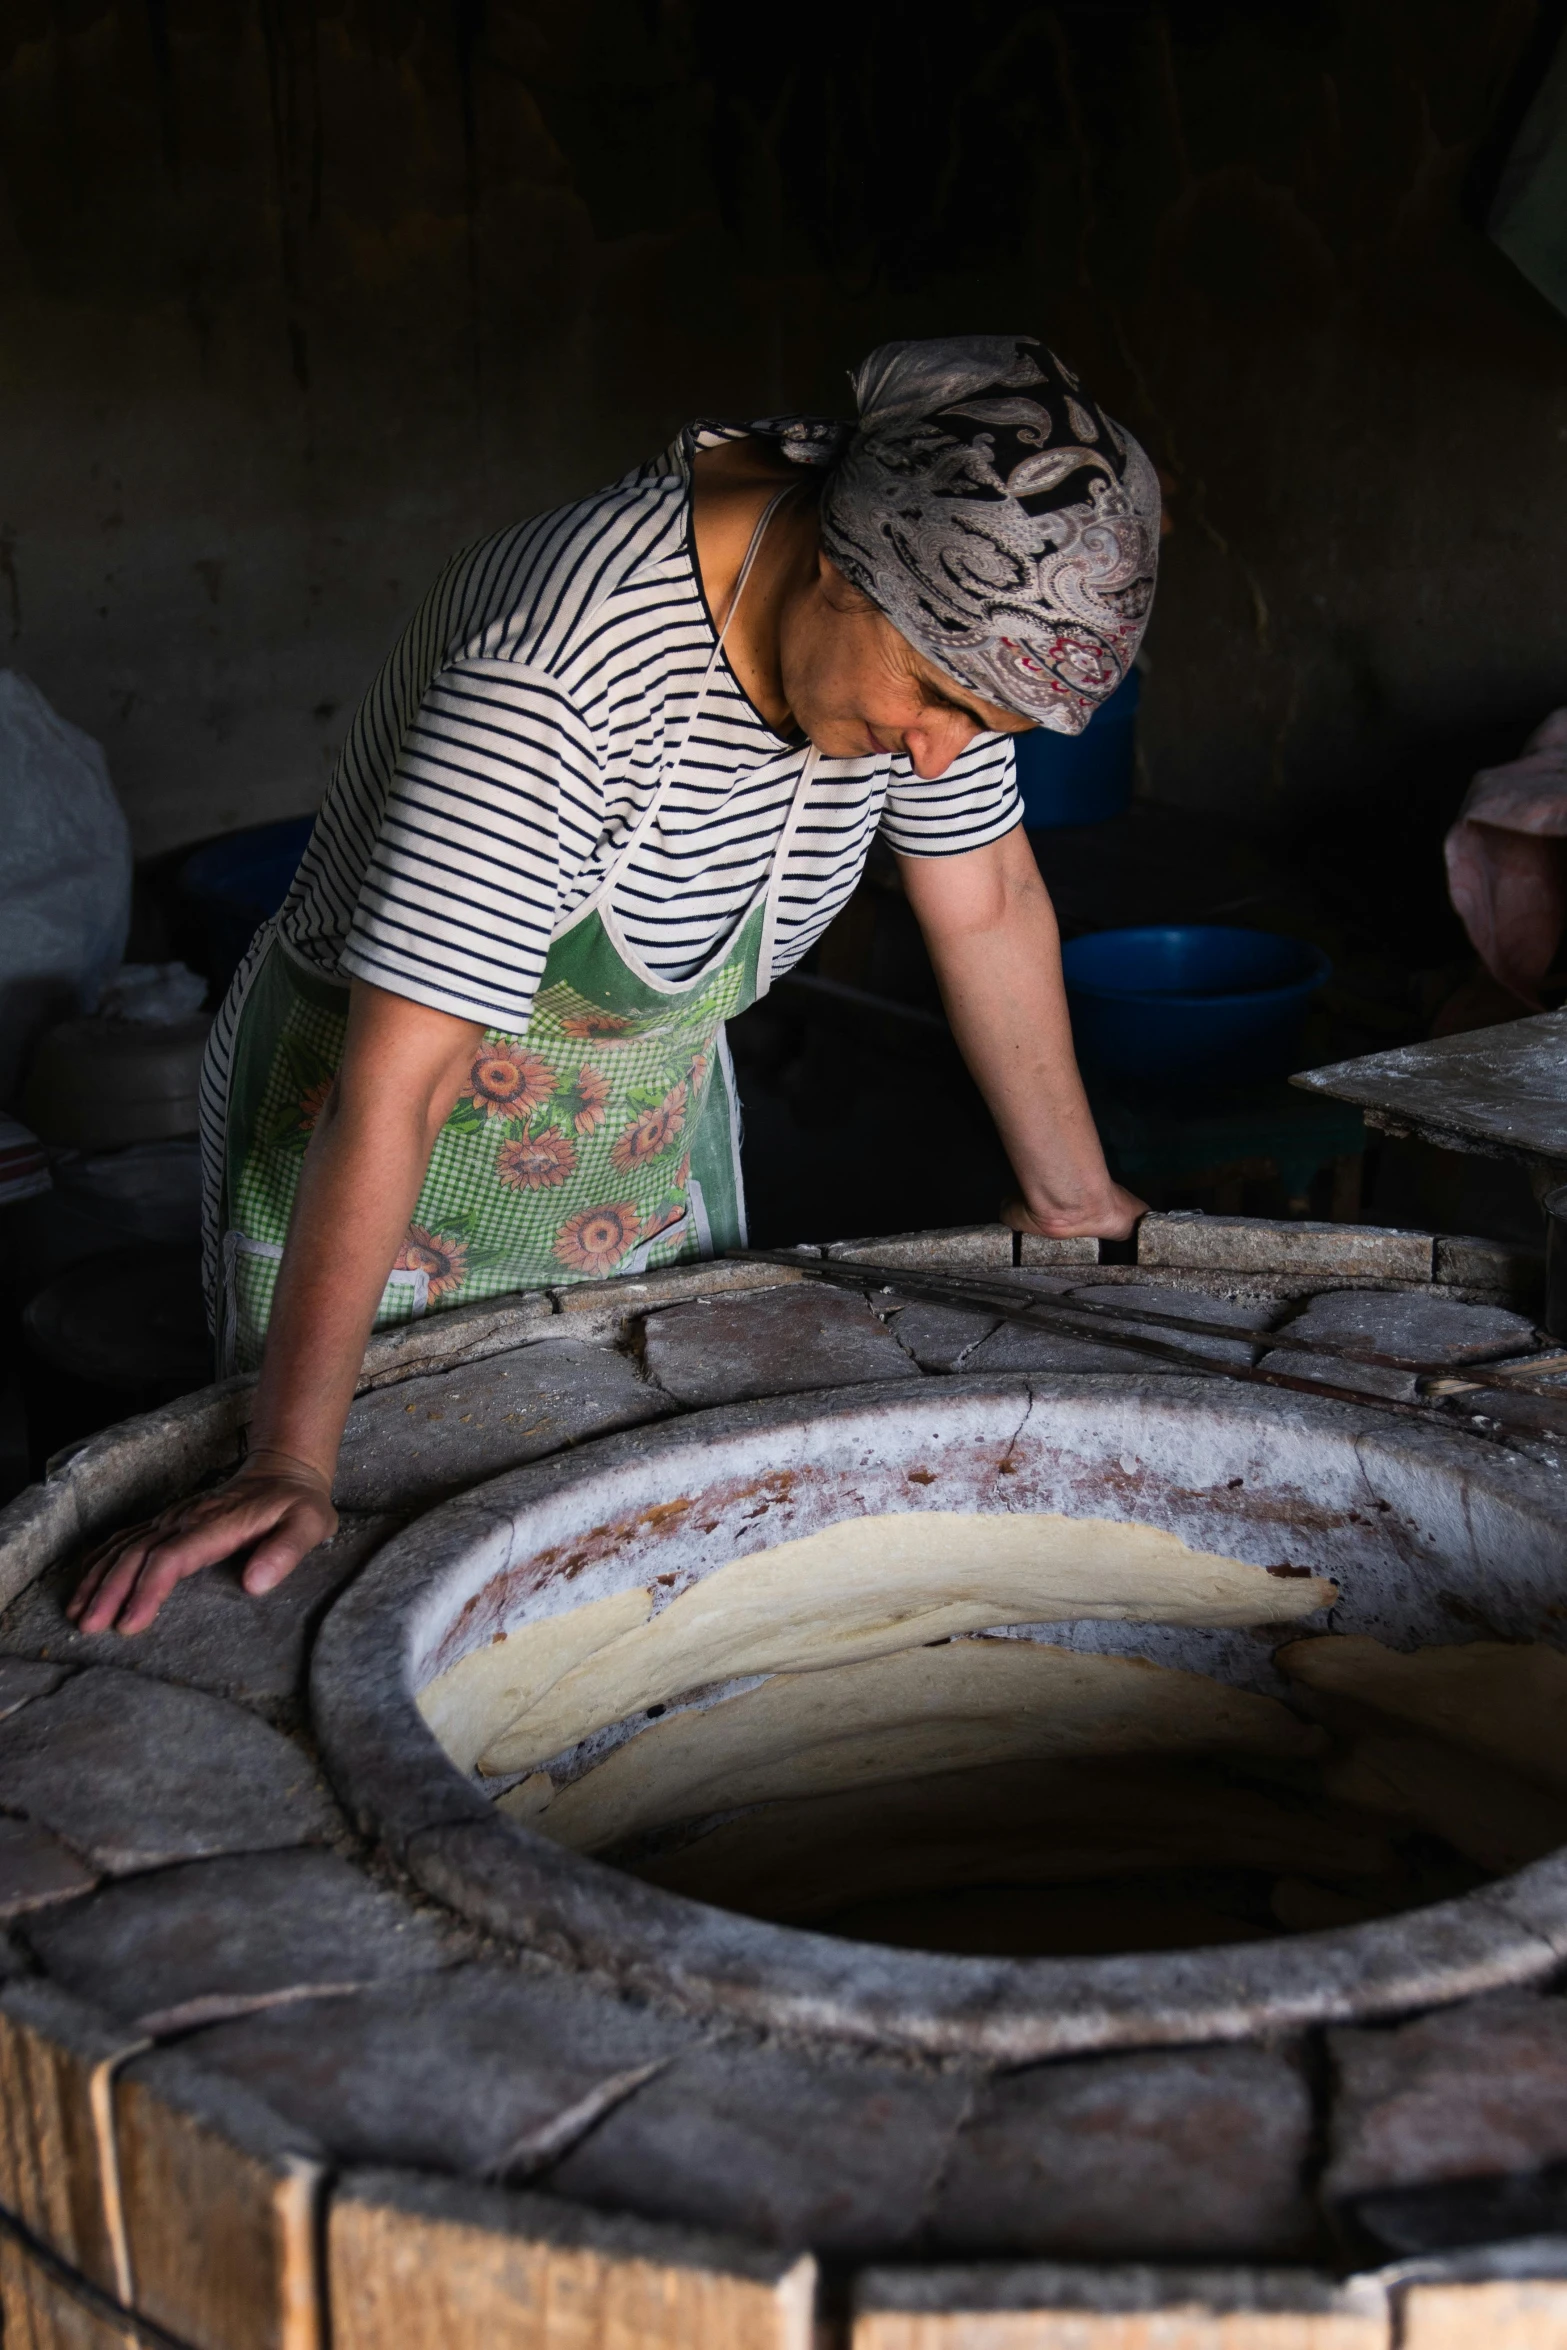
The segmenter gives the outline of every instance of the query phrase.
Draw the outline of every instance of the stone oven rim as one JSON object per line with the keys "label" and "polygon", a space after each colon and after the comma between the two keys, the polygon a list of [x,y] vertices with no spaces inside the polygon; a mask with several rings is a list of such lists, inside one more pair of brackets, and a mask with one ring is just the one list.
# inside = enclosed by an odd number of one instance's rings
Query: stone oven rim
{"label": "stone oven rim", "polygon": [[[329,1774],[364,1831],[384,1844],[426,1891],[490,1931],[658,2000],[762,2030],[943,2060],[1013,2064],[1096,2050],[1236,2040],[1307,2024],[1394,2015],[1541,1978],[1567,1954],[1567,1853],[1558,1853],[1463,1897],[1361,1926],[1225,1948],[1080,1959],[988,1959],[884,1948],[743,1917],[658,1888],[537,1835],[495,1810],[438,1745],[413,1702],[410,1620],[455,1542],[512,1526],[517,1510],[667,1449],[699,1447],[765,1428],[859,1415],[888,1416],[934,1400],[891,1382],[728,1405],[598,1440],[502,1476],[441,1506],[391,1542],[328,1612],[311,1659],[311,1710]],[[1388,1438],[1387,1419],[1340,1403],[1163,1375],[1145,1390],[1160,1406],[1223,1403],[1246,1418]],[[1103,1396],[1106,1381],[1091,1374],[987,1375],[946,1378],[942,1394],[1033,1405]],[[1456,1431],[1451,1441],[1477,1477],[1498,1476],[1496,1450]],[[1510,1499],[1544,1478],[1531,1462],[1510,1455],[1502,1485]],[[1418,1429],[1398,1432],[1418,1451],[1449,1441]]]}

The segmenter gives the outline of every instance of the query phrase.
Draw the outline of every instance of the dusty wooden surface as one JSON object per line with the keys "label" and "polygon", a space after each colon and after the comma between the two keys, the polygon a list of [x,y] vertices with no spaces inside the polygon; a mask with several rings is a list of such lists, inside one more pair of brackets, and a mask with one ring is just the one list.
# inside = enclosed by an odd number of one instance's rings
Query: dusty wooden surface
{"label": "dusty wooden surface", "polygon": [[236,2085],[212,2074],[174,2048],[131,2061],[115,2082],[113,2124],[120,2199],[129,2254],[129,2303],[193,2350],[324,2350],[324,2299],[317,2264],[318,2209],[325,2175],[318,2146]]}
{"label": "dusty wooden surface", "polygon": [[1414,2285],[1402,2298],[1399,2350],[1557,2350],[1567,2339],[1567,2284],[1560,2281],[1499,2279],[1486,2281]]}
{"label": "dusty wooden surface", "polygon": [[[992,2265],[982,2268],[870,2271],[857,2282],[851,2350],[1393,2350],[1393,2309],[1376,2280],[1358,2280],[1343,2288],[1309,2272],[1285,2269],[1164,2269],[1136,2264],[1114,2269]],[[1476,2350],[1503,2350],[1481,2342]]]}
{"label": "dusty wooden surface", "polygon": [[[0,2320],[8,2350],[128,2350],[132,2340],[112,2302],[37,2257],[16,2240],[0,2234]],[[162,2350],[158,2339],[148,2336],[146,2350]]]}
{"label": "dusty wooden surface", "polygon": [[333,2199],[328,2238],[335,2350],[447,2350],[472,2343],[486,2350],[811,2350],[815,2274],[809,2256],[762,2254],[716,2237],[687,2236],[571,2210],[548,2199],[381,2172],[349,2174]]}
{"label": "dusty wooden surface", "polygon": [[1567,1169],[1567,1012],[1557,1012],[1366,1056],[1303,1073],[1291,1081],[1300,1087],[1360,1104],[1371,1123],[1421,1138],[1442,1147],[1531,1160]]}

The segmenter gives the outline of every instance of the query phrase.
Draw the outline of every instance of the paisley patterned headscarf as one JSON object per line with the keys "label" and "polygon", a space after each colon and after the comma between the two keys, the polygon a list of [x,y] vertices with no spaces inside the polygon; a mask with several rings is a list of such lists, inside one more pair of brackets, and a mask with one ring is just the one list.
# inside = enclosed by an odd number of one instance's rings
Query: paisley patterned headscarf
{"label": "paisley patterned headscarf", "polygon": [[[872,353],[854,377],[859,425],[838,449],[821,500],[822,543],[831,560],[933,664],[979,696],[1059,733],[1076,734],[1125,676],[1140,644],[1154,592],[1160,509],[1158,477],[1139,443],[1100,410],[1063,363],[1032,337],[974,336],[887,344]],[[820,462],[828,450],[789,449],[789,455]]]}

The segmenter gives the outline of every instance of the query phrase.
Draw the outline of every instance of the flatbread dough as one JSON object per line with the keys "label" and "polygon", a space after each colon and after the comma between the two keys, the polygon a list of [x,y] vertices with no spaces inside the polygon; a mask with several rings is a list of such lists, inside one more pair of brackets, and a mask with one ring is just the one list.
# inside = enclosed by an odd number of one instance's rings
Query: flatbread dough
{"label": "flatbread dough", "polygon": [[521,1633],[497,1640],[464,1656],[420,1692],[417,1702],[425,1723],[459,1767],[469,1771],[497,1725],[537,1705],[562,1675],[652,1616],[652,1595],[640,1586],[532,1623]]}
{"label": "flatbread dough", "polygon": [[850,1903],[982,1884],[1045,1884],[1183,1867],[1374,1877],[1395,1867],[1393,1853],[1375,1823],[1226,1781],[1217,1770],[1198,1765],[1113,1759],[1083,1763],[1010,1763],[807,1800],[769,1804],[722,1823],[679,1848],[637,1865],[635,1873],[661,1886],[713,1904],[783,1921],[810,1922]]}
{"label": "flatbread dough", "polygon": [[1124,1657],[1084,1654],[1024,1640],[966,1640],[803,1674],[780,1674],[737,1696],[667,1717],[627,1740],[529,1819],[542,1833],[578,1849],[598,1850],[655,1827],[747,1804],[812,1796],[1007,1761],[1086,1754],[1233,1750],[1282,1757],[1314,1754],[1322,1737],[1278,1702],[1199,1675]]}
{"label": "flatbread dough", "polygon": [[[1273,1575],[1265,1568],[1194,1550],[1168,1531],[1138,1524],[1040,1513],[992,1514],[922,1511],[850,1519],[715,1570],[652,1618],[582,1651],[567,1669],[549,1659],[516,1674],[534,1693],[509,1716],[495,1707],[493,1735],[475,1748],[481,1771],[494,1776],[526,1769],[635,1712],[733,1678],[835,1668],[999,1626],[1098,1618],[1209,1626],[1296,1622],[1334,1604],[1338,1587],[1318,1578]],[[504,1646],[525,1649],[552,1625],[520,1628]]]}
{"label": "flatbread dough", "polygon": [[1330,1636],[1291,1643],[1275,1651],[1275,1662],[1293,1679],[1326,1697],[1350,1700],[1437,1734],[1549,1787],[1567,1789],[1567,1656],[1541,1643],[1521,1644],[1488,1641],[1423,1648],[1404,1655],[1364,1636]]}

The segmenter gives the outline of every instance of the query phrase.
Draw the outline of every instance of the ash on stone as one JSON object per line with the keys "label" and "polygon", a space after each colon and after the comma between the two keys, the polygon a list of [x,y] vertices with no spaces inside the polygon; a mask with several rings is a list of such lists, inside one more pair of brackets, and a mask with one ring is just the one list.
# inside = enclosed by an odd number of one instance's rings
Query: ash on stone
{"label": "ash on stone", "polygon": [[808,1282],[788,1288],[679,1306],[647,1316],[644,1355],[651,1376],[676,1401],[696,1409],[731,1401],[920,1375],[915,1364],[861,1297]]}
{"label": "ash on stone", "polygon": [[895,2250],[916,2239],[971,2091],[959,2075],[923,2076],[873,2062],[818,2064],[775,2048],[713,2048],[693,2051],[627,2101],[550,2174],[549,2187],[572,2201],[734,2231],[766,2244],[845,2254]]}
{"label": "ash on stone", "polygon": [[1325,2192],[1336,2201],[1379,2190],[1529,2173],[1567,2160],[1567,2001],[1511,1991],[1431,2014],[1389,2031],[1337,2029],[1328,2036],[1337,2084]]}
{"label": "ash on stone", "polygon": [[[965,1372],[1016,1370],[1110,1372],[1139,1376],[1180,1369],[1179,1363],[1113,1343],[1112,1333],[1157,1340],[1194,1360],[1251,1364],[1256,1347],[1242,1339],[1213,1338],[1135,1319],[1129,1309],[1116,1318],[1081,1316],[1076,1334],[1069,1335],[1015,1321],[1006,1322],[964,1359]],[[1230,1324],[1242,1332],[1265,1330],[1278,1310],[1272,1299],[1233,1299],[1165,1284],[1070,1283],[1059,1276],[1015,1274],[1012,1279],[1064,1305],[1083,1304],[1131,1309],[1143,1304],[1155,1313]]]}
{"label": "ash on stone", "polygon": [[1302,2184],[1312,2127],[1311,2100],[1298,2065],[1280,2049],[1225,2047],[1153,2053],[1031,2068],[986,2083],[960,2131],[931,2215],[931,2234],[943,2252],[1055,2253],[1067,2257],[1288,2257],[1310,2243],[1314,2219]]}
{"label": "ash on stone", "polygon": [[[981,1303],[968,1307],[918,1299],[900,1300],[895,1292],[890,1301],[876,1300],[877,1311],[888,1313],[895,1335],[924,1371],[940,1373],[974,1368],[975,1350],[993,1334],[1027,1330],[1028,1325],[1009,1321]],[[1024,1299],[1031,1293],[1046,1298],[1069,1291],[1076,1279],[1075,1273],[1056,1274],[1008,1268],[984,1275],[988,1285],[1013,1289]]]}
{"label": "ash on stone", "polygon": [[[1158,1362],[1086,1337],[1066,1335],[1020,1320],[1003,1318],[979,1344],[966,1352],[961,1367],[965,1373],[1024,1371],[1128,1372],[1162,1368]],[[1018,1270],[1011,1274],[1009,1284],[1024,1298],[1032,1294],[1045,1303],[1065,1298],[1079,1284],[1077,1274]]]}
{"label": "ash on stone", "polygon": [[90,1891],[97,1879],[58,1837],[30,1820],[0,1819],[0,1920],[10,1920],[52,1904],[68,1901]]}
{"label": "ash on stone", "polygon": [[1401,1401],[1415,1401],[1419,1395],[1419,1376],[1414,1372],[1345,1360],[1335,1355],[1317,1354],[1302,1351],[1275,1349],[1262,1355],[1259,1369],[1318,1384]]}
{"label": "ash on stone", "polygon": [[329,1852],[303,1849],[194,1862],[123,1881],[28,1926],[27,1939],[49,1975],[82,1997],[163,2033],[285,1998],[429,1973],[451,1963],[457,1952],[428,1914],[368,1880],[361,1870]]}
{"label": "ash on stone", "polygon": [[588,2128],[609,2099],[689,2044],[695,2029],[565,1978],[520,1977],[468,1965],[437,1976],[361,1993],[280,2006],[195,2034],[187,2044],[199,2061],[255,2089],[288,2119],[316,2134],[340,2162],[385,2162],[494,2177],[530,2167],[520,2151],[549,2145],[558,2124],[576,2114]]}
{"label": "ash on stone", "polygon": [[1306,1341],[1320,1340],[1336,1348],[1374,1352],[1413,1369],[1483,1362],[1527,1351],[1535,1344],[1535,1328],[1525,1317],[1502,1308],[1425,1295],[1341,1290],[1314,1297],[1287,1326],[1290,1337]]}
{"label": "ash on stone", "polygon": [[[1518,1354],[1534,1344],[1534,1328],[1526,1319],[1503,1308],[1417,1294],[1340,1290],[1316,1296],[1287,1326],[1290,1338],[1300,1341],[1319,1340],[1334,1352],[1319,1355],[1291,1349],[1269,1351],[1261,1368],[1405,1402],[1418,1398],[1420,1370],[1449,1368]],[[1392,1364],[1372,1364],[1352,1359],[1357,1350],[1389,1356]]]}
{"label": "ash on stone", "polygon": [[339,1821],[306,1756],[281,1734],[227,1701],[128,1672],[92,1666],[0,1725],[0,1804],[50,1828],[106,1874],[126,1874],[180,1860],[329,1840]]}
{"label": "ash on stone", "polygon": [[1233,1299],[1171,1285],[1138,1282],[1134,1285],[1085,1284],[1069,1292],[1070,1301],[1121,1308],[1129,1317],[1118,1325],[1132,1335],[1155,1339],[1199,1360],[1248,1366],[1255,1358],[1256,1347],[1239,1338],[1233,1341],[1167,1327],[1157,1321],[1141,1322],[1129,1318],[1132,1310],[1142,1305],[1153,1315],[1221,1323],[1247,1333],[1268,1330],[1278,1310],[1272,1303],[1248,1299]]}
{"label": "ash on stone", "polygon": [[139,1675],[172,1680],[267,1712],[284,1706],[301,1691],[314,1629],[338,1594],[368,1560],[406,1522],[403,1513],[380,1510],[362,1513],[344,1511],[336,1536],[310,1553],[280,1587],[259,1599],[243,1591],[240,1562],[221,1563],[179,1583],[151,1628],[129,1641],[114,1630],[86,1637],[65,1617],[64,1606],[81,1576],[80,1557],[61,1562],[19,1595],[0,1620],[0,1646],[13,1660],[45,1660],[52,1665],[101,1664]]}
{"label": "ash on stone", "polygon": [[918,1300],[897,1306],[888,1318],[893,1333],[923,1372],[951,1372],[965,1365],[976,1346],[1000,1325],[997,1315]]}
{"label": "ash on stone", "polygon": [[0,1656],[0,1720],[8,1718],[36,1696],[51,1694],[65,1676],[65,1668],[47,1662],[12,1656]]}
{"label": "ash on stone", "polygon": [[334,1489],[339,1505],[363,1510],[423,1506],[571,1444],[668,1415],[670,1398],[640,1377],[628,1357],[580,1337],[552,1337],[460,1368],[387,1386],[357,1400],[349,1416]]}
{"label": "ash on stone", "polygon": [[966,1373],[1026,1371],[1114,1373],[1139,1376],[1157,1375],[1176,1366],[1092,1339],[1061,1335],[1015,1322],[1006,1322],[965,1357],[962,1367]]}

